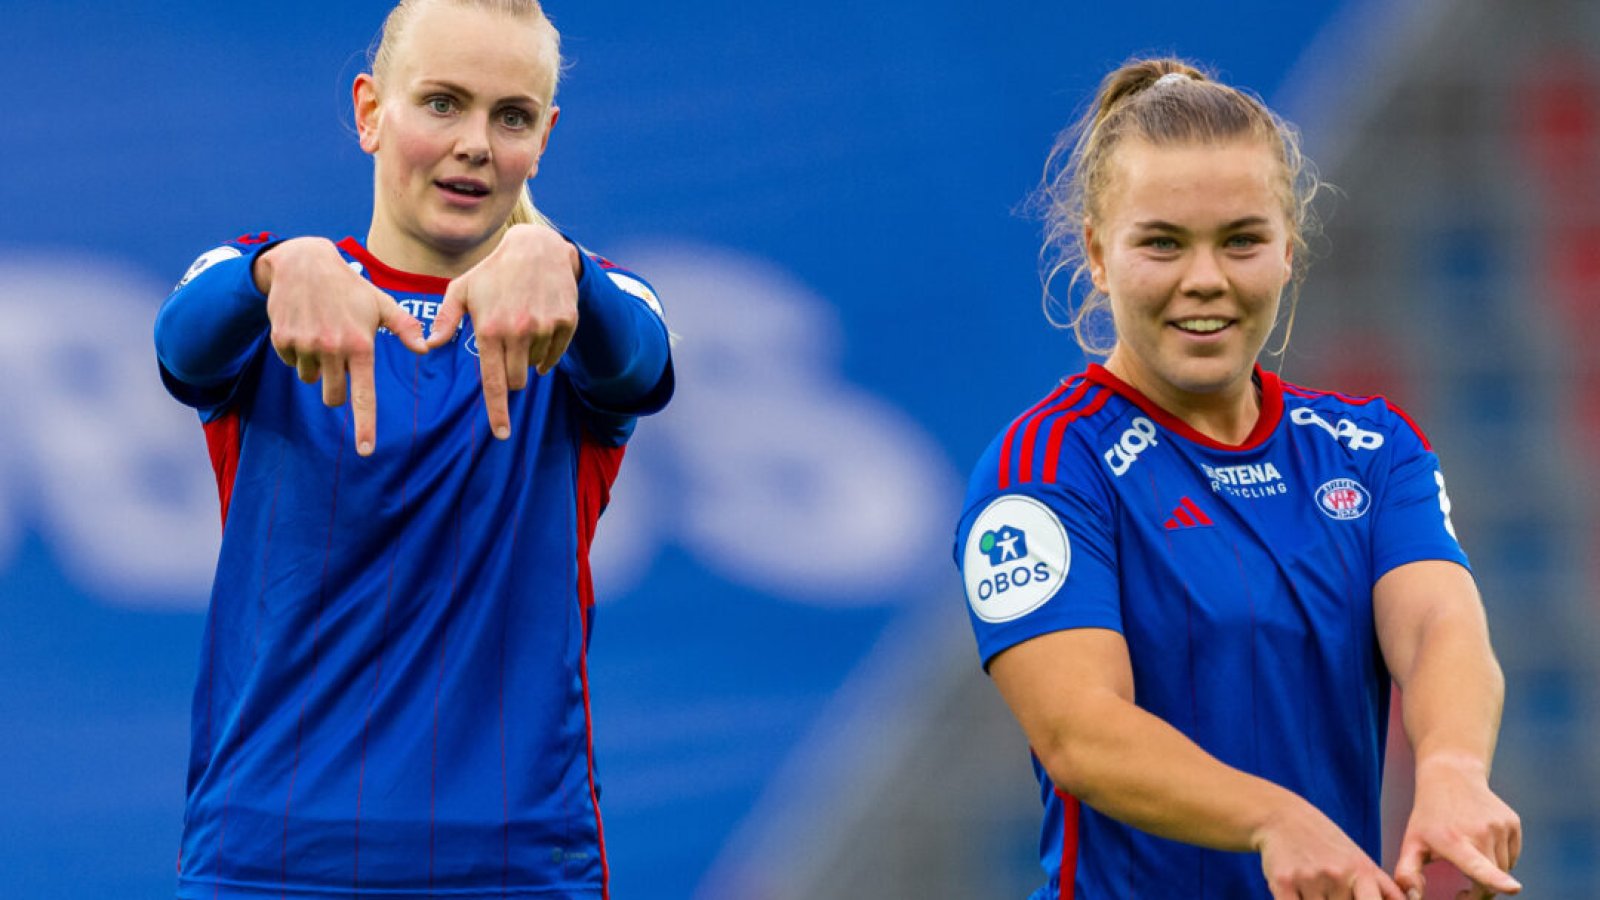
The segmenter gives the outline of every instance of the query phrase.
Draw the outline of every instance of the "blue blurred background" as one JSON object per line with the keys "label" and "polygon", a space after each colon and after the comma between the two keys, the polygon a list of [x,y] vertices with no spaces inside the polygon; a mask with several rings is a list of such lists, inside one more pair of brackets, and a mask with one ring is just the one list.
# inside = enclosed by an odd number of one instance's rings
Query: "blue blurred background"
{"label": "blue blurred background", "polygon": [[[1582,0],[1063,3],[877,0],[791,4],[548,1],[569,65],[558,99],[563,114],[533,190],[540,207],[589,246],[646,275],[660,289],[679,342],[680,395],[666,415],[642,425],[599,535],[595,567],[602,604],[591,658],[604,809],[617,898],[1020,897],[1033,886],[1037,809],[1021,739],[977,670],[948,548],[966,471],[997,429],[1083,360],[1041,315],[1036,224],[1018,214],[1057,130],[1073,118],[1103,73],[1131,54],[1179,53],[1261,93],[1306,130],[1308,151],[1343,190],[1283,369],[1295,381],[1397,396],[1439,443],[1511,683],[1497,784],[1529,823],[1523,877],[1534,897],[1589,897],[1600,880],[1595,576],[1600,290],[1600,17]],[[0,130],[0,897],[170,897],[181,814],[188,706],[218,529],[215,490],[198,424],[160,390],[148,337],[155,308],[195,255],[245,230],[363,236],[370,209],[370,165],[353,140],[348,91],[389,3],[117,4],[0,0],[0,82],[12,87]]]}

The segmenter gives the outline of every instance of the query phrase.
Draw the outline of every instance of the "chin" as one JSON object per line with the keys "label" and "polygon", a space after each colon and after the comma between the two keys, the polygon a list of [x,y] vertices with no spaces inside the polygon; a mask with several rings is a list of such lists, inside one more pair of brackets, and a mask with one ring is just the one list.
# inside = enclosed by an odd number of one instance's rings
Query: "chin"
{"label": "chin", "polygon": [[424,229],[428,242],[441,251],[452,254],[459,254],[469,252],[486,242],[499,230],[499,226],[489,226],[480,222],[466,223],[441,223]]}
{"label": "chin", "polygon": [[1249,361],[1242,363],[1232,360],[1212,359],[1186,361],[1170,368],[1166,373],[1166,380],[1180,391],[1190,394],[1206,395],[1224,392],[1251,377],[1253,366]]}

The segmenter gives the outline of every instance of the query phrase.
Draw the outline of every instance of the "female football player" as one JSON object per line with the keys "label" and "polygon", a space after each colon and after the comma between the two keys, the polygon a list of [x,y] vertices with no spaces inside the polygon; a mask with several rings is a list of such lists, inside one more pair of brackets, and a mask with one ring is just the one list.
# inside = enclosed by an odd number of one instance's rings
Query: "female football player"
{"label": "female football player", "polygon": [[526,192],[557,119],[558,34],[535,0],[402,0],[388,16],[369,71],[354,79],[353,102],[360,145],[374,160],[371,223],[363,239],[248,235],[203,255],[161,310],[155,335],[162,376],[173,396],[199,410],[219,483],[224,531],[196,687],[178,895],[182,897],[605,897],[608,874],[594,766],[585,654],[593,611],[588,546],[637,417],[660,410],[674,389],[668,337],[655,296],[641,279],[580,248],[535,211]]}
{"label": "female football player", "polygon": [[[1444,858],[1472,879],[1476,897],[1521,889],[1509,873],[1520,853],[1520,822],[1487,784],[1504,692],[1477,590],[1451,524],[1443,477],[1425,436],[1389,401],[1302,389],[1261,368],[1257,360],[1291,299],[1315,183],[1302,162],[1294,132],[1255,98],[1172,59],[1134,61],[1109,74],[1085,119],[1059,139],[1043,190],[1049,245],[1088,295],[1071,320],[1086,351],[1110,354],[1049,394],[999,434],[974,472],[955,544],[983,662],[1028,737],[1046,810],[1040,856],[1049,880],[1034,898],[1420,898],[1424,862]],[[1416,797],[1392,877],[1380,867],[1380,786],[1391,679],[1399,685],[1405,730],[1416,752]],[[1109,349],[1095,324],[1109,312]]]}

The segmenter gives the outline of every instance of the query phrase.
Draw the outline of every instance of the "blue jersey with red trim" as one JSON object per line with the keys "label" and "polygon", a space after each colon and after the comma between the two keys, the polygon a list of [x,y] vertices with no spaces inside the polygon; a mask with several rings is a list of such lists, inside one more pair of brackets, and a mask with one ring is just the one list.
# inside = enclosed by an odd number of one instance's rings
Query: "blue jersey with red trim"
{"label": "blue jersey with red trim", "polygon": [[[1012,423],[989,446],[971,481],[954,548],[984,666],[1005,649],[1051,631],[1087,627],[1116,630],[1127,640],[1138,705],[1175,727],[1222,762],[1289,788],[1321,809],[1374,859],[1380,858],[1380,787],[1391,683],[1374,631],[1372,588],[1387,570],[1422,559],[1468,562],[1455,538],[1437,459],[1419,430],[1384,398],[1358,398],[1301,389],[1257,369],[1262,409],[1256,428],[1242,445],[1226,446],[1197,433],[1099,366],[1089,366]],[[1186,897],[1222,900],[1271,897],[1255,855],[1214,851],[1159,838],[1118,822],[1058,790],[1035,758],[1045,810],[1040,857],[1049,880],[1034,898]]]}
{"label": "blue jersey with red trim", "polygon": [[[259,234],[202,256],[169,301],[157,326],[157,348],[182,342],[180,316],[227,317],[205,377],[178,370],[162,355],[162,375],[171,393],[200,412],[218,479],[225,525],[195,692],[179,897],[604,897],[607,877],[594,762],[585,653],[594,613],[587,550],[635,419],[663,407],[673,390],[666,332],[653,291],[636,276],[582,253],[579,330],[595,327],[583,310],[602,306],[638,325],[626,338],[655,348],[659,365],[633,398],[598,400],[569,355],[551,373],[510,394],[511,438],[499,442],[489,432],[470,316],[450,344],[419,357],[384,329],[376,337],[377,444],[370,458],[356,455],[350,408],[323,405],[320,384],[304,384],[271,351],[263,298],[250,275],[253,258],[274,239]],[[429,327],[448,282],[390,269],[349,238],[339,245],[350,264]]]}

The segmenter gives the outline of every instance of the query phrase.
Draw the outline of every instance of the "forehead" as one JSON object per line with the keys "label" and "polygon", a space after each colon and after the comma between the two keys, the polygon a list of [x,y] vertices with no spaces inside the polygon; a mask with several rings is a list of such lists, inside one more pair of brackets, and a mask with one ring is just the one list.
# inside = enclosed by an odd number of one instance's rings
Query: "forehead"
{"label": "forehead", "polygon": [[421,5],[413,14],[393,52],[390,77],[398,87],[425,80],[444,81],[494,96],[528,95],[540,100],[552,96],[558,60],[546,26],[536,20],[466,5],[435,1]]}
{"label": "forehead", "polygon": [[1271,148],[1256,140],[1158,146],[1142,140],[1134,140],[1117,147],[1110,162],[1110,179],[1099,209],[1105,218],[1159,219],[1170,222],[1222,220],[1231,221],[1250,216],[1283,217],[1284,167]]}

